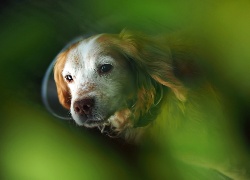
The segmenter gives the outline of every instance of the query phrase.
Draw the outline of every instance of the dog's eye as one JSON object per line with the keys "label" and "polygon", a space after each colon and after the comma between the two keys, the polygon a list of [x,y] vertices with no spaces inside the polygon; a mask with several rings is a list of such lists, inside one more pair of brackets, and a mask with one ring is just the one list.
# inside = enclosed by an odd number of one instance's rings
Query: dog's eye
{"label": "dog's eye", "polygon": [[69,81],[69,83],[73,81],[73,77],[70,75],[66,75],[65,78],[68,83]]}
{"label": "dog's eye", "polygon": [[98,72],[99,70],[99,74],[104,74],[110,72],[113,68],[114,67],[110,64],[104,64],[100,66]]}

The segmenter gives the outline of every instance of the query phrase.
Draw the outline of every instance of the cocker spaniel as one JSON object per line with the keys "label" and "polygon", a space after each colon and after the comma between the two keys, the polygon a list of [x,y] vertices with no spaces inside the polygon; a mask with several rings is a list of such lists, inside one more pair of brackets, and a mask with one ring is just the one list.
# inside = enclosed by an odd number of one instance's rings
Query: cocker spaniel
{"label": "cocker spaniel", "polygon": [[[75,43],[57,56],[57,60],[54,69],[54,78],[56,83],[59,100],[64,107],[69,110],[73,118],[78,125],[88,127],[98,127],[103,132],[109,133],[109,135],[122,137],[128,141],[139,142],[147,137],[157,136],[157,140],[162,141],[167,140],[181,155],[187,161],[192,160],[193,164],[198,164],[204,167],[213,168],[232,178],[239,179],[243,179],[249,175],[249,170],[242,171],[238,169],[233,162],[223,166],[215,166],[216,159],[211,158],[211,163],[207,163],[208,158],[196,158],[195,154],[185,157],[181,151],[182,144],[186,144],[190,139],[194,138],[207,148],[212,152],[214,147],[222,146],[219,140],[225,136],[217,135],[224,131],[220,129],[224,124],[220,122],[223,117],[222,108],[219,102],[219,96],[211,85],[205,79],[197,65],[195,48],[185,40],[181,38],[176,34],[165,36],[147,36],[141,33],[135,33],[124,29],[120,34],[102,34],[90,37]],[[190,148],[196,152],[197,145],[191,140]],[[189,138],[188,141],[184,138]],[[215,140],[210,142],[211,139]]]}
{"label": "cocker spaniel", "polygon": [[182,49],[174,55],[170,46],[176,46],[175,49],[183,47],[173,44],[166,44],[161,37],[149,38],[140,34],[134,34],[124,30],[119,35],[103,34],[94,36],[74,44],[66,50],[58,55],[54,70],[54,76],[56,83],[59,101],[66,109],[70,109],[71,114],[76,123],[81,126],[92,127],[98,127],[104,130],[106,126],[110,126],[110,133],[118,134],[132,141],[138,140],[143,133],[143,128],[134,128],[145,126],[155,119],[168,89],[172,91],[180,102],[186,102],[187,89],[183,84],[176,76],[177,73],[174,65],[180,62],[174,62],[173,56],[182,56]]}

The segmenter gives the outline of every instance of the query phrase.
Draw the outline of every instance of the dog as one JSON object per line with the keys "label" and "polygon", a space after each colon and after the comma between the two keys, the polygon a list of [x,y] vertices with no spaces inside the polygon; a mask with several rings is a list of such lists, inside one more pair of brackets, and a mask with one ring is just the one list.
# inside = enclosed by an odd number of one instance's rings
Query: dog
{"label": "dog", "polygon": [[[152,111],[158,111],[167,87],[173,91],[178,100],[182,102],[186,101],[186,96],[187,90],[179,79],[175,77],[170,49],[164,44],[160,44],[159,48],[155,45],[154,39],[147,39],[145,36],[135,35],[138,40],[126,31],[122,31],[119,36],[115,35],[104,34],[95,36],[74,44],[66,50],[58,55],[54,70],[54,78],[56,83],[59,100],[62,105],[67,109],[69,109],[73,118],[78,125],[88,127],[100,127],[103,131],[106,126],[110,126],[113,133],[123,136],[130,141],[138,141],[143,133],[143,128],[134,129],[134,127],[151,121],[155,118]],[[158,59],[153,61],[150,59]]]}
{"label": "dog", "polygon": [[[54,70],[54,74],[59,100],[63,107],[69,110],[76,124],[90,128],[97,127],[111,136],[122,137],[128,142],[137,143],[149,138],[162,142],[170,143],[174,153],[184,161],[196,165],[213,169],[232,179],[249,179],[249,169],[237,165],[240,160],[231,161],[231,153],[225,154],[227,147],[232,147],[223,142],[226,135],[221,135],[225,130],[227,126],[220,101],[220,97],[213,86],[206,80],[199,65],[199,56],[195,47],[189,41],[175,33],[169,35],[155,36],[150,36],[124,29],[120,34],[101,34],[93,36],[75,43],[58,55]],[[206,148],[209,155],[197,155],[200,145]],[[212,158],[213,152],[219,153],[225,155],[225,164],[222,158]],[[184,143],[191,153],[182,152]],[[192,142],[194,138],[196,142]]]}

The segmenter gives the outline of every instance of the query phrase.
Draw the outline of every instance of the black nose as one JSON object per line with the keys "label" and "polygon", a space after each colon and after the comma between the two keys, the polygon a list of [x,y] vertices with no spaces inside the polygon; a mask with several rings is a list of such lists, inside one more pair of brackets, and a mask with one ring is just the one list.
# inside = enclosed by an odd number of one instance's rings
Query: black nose
{"label": "black nose", "polygon": [[94,99],[90,98],[85,98],[87,99],[83,99],[75,102],[73,106],[74,107],[74,111],[79,114],[82,115],[90,115],[92,112],[92,110],[94,106]]}

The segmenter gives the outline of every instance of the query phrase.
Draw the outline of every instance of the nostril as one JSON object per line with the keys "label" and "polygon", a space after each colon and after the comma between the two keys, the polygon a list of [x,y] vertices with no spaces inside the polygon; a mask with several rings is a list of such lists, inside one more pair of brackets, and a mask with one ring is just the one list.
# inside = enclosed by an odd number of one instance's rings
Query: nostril
{"label": "nostril", "polygon": [[83,105],[83,110],[87,112],[88,111],[90,110],[91,106],[89,105]]}
{"label": "nostril", "polygon": [[80,108],[79,107],[75,107],[75,111],[79,113],[80,112]]}
{"label": "nostril", "polygon": [[80,101],[76,101],[74,104],[74,111],[77,113],[82,114],[83,113],[81,109],[81,105]]}

